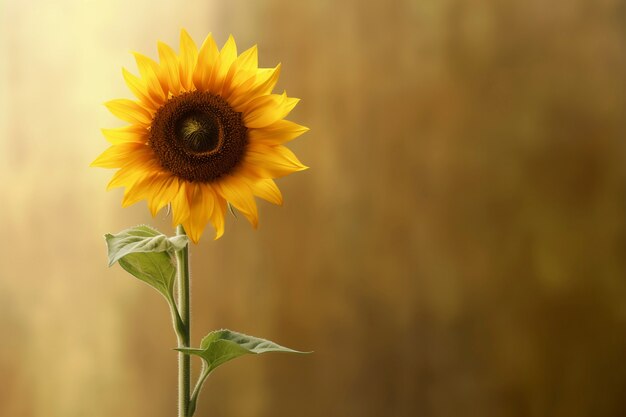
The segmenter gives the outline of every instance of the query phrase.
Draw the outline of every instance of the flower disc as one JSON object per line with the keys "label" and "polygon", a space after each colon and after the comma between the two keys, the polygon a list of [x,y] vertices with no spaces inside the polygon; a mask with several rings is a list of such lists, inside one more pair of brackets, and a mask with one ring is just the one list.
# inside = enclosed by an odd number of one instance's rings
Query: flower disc
{"label": "flower disc", "polygon": [[154,151],[162,166],[170,171],[178,177],[188,181],[210,182],[232,171],[238,164],[245,153],[247,141],[247,129],[243,123],[242,115],[234,111],[224,99],[208,92],[195,91],[182,94],[167,101],[156,113],[152,121],[148,143]]}

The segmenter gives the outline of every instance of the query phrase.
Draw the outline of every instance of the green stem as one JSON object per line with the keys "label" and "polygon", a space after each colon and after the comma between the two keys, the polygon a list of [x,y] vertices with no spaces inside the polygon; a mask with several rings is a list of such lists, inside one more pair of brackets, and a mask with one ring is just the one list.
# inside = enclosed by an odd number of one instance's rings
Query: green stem
{"label": "green stem", "polygon": [[178,311],[177,305],[173,298],[170,296],[166,298],[169,305],[172,318],[173,327],[176,333],[177,337],[185,332],[185,327]]}
{"label": "green stem", "polygon": [[[178,273],[177,287],[178,303],[178,309],[182,324],[181,329],[177,331],[178,343],[178,348],[188,348],[190,345],[190,285],[189,273],[188,244],[184,248],[176,252],[176,256]],[[192,417],[189,413],[190,391],[190,379],[191,375],[190,362],[190,356],[179,351],[179,361],[178,384],[179,389],[178,402],[178,417]],[[186,235],[185,231],[181,224],[177,228],[177,235]]]}
{"label": "green stem", "polygon": [[210,372],[210,369],[206,362],[203,359],[203,364],[200,377],[199,377],[190,399],[190,416],[194,416],[193,415],[196,409],[197,400],[200,392],[204,383]]}

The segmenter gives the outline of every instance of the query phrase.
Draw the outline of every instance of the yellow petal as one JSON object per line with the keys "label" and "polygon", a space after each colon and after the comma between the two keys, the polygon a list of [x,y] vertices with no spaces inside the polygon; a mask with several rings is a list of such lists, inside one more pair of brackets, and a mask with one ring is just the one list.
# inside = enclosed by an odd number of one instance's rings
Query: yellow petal
{"label": "yellow petal", "polygon": [[225,226],[226,200],[222,197],[216,194],[216,201],[213,209],[213,213],[211,217],[211,221],[216,231],[215,240],[219,239],[224,234]]}
{"label": "yellow petal", "polygon": [[135,76],[128,71],[124,68],[122,68],[123,77],[127,85],[133,94],[141,101],[144,106],[153,110],[157,109],[154,103],[150,97],[144,82],[139,78]]}
{"label": "yellow petal", "polygon": [[179,181],[178,192],[172,200],[172,225],[175,226],[183,224],[188,218],[190,213],[190,209],[188,200],[187,195],[187,186],[189,184],[185,181]]}
{"label": "yellow petal", "polygon": [[307,169],[288,148],[281,145],[275,146],[269,146],[257,144],[250,144],[243,161],[246,168],[251,170],[260,177],[276,178]]}
{"label": "yellow petal", "polygon": [[144,199],[150,201],[155,192],[155,188],[159,187],[164,182],[167,177],[161,172],[154,170],[145,170],[143,171],[138,171],[136,176],[128,181],[122,203],[122,207],[126,207],[136,203]]}
{"label": "yellow petal", "polygon": [[182,29],[180,36],[180,79],[183,89],[187,91],[191,90],[193,86],[193,75],[197,60],[197,47],[192,39],[185,29]]}
{"label": "yellow petal", "polygon": [[150,112],[142,106],[134,101],[127,99],[115,99],[105,103],[105,105],[110,112],[122,120],[132,123],[138,123],[146,126],[151,124],[152,116]]}
{"label": "yellow petal", "polygon": [[132,125],[119,128],[105,129],[101,129],[102,132],[106,139],[112,144],[116,144],[129,142],[146,143],[147,141],[148,130],[143,125]]}
{"label": "yellow petal", "polygon": [[145,198],[145,195],[139,193],[130,188],[126,188],[125,192],[123,196],[121,204],[122,208],[126,208],[134,204],[135,204]]}
{"label": "yellow petal", "polygon": [[150,181],[151,177],[155,174],[148,172],[144,172],[142,176],[138,177],[135,182],[126,186],[123,199],[122,200],[122,207],[127,207],[149,197],[150,193],[150,189],[144,185],[146,181]]}
{"label": "yellow petal", "polygon": [[285,92],[281,95],[273,94],[259,97],[251,101],[248,109],[243,118],[246,127],[251,128],[261,128],[269,125],[287,116],[300,100],[298,98],[288,98]]}
{"label": "yellow petal", "polygon": [[151,150],[146,145],[139,143],[129,142],[127,143],[121,143],[110,147],[106,150],[91,163],[90,167],[117,168],[122,166],[127,162]]}
{"label": "yellow petal", "polygon": [[209,34],[204,41],[198,54],[198,61],[193,76],[193,81],[195,86],[198,90],[205,91],[209,90],[209,85],[208,85],[211,74],[217,59],[219,55],[219,51],[211,33]]}
{"label": "yellow petal", "polygon": [[281,119],[270,125],[263,128],[248,130],[248,138],[251,143],[260,143],[268,145],[276,145],[285,143],[296,138],[309,130],[309,128],[284,119]]}
{"label": "yellow petal", "polygon": [[190,207],[190,215],[183,225],[189,237],[194,243],[198,243],[203,232],[212,214],[215,198],[211,186],[201,183],[190,183],[187,189],[187,195]]}
{"label": "yellow petal", "polygon": [[222,89],[222,96],[226,96],[225,92],[229,92],[233,84],[235,85],[244,81],[244,79],[249,79],[256,72],[258,65],[258,52],[257,47],[255,44],[254,46],[245,51],[236,58],[231,65],[225,78]]}
{"label": "yellow petal", "polygon": [[255,86],[253,90],[254,93],[260,95],[265,95],[270,94],[278,80],[282,67],[280,63],[274,68],[264,68],[257,70],[255,82]]}
{"label": "yellow petal", "polygon": [[168,45],[162,42],[158,42],[157,44],[160,62],[160,69],[161,77],[167,79],[168,90],[174,95],[178,95],[180,90],[180,86],[179,65],[177,56],[173,49]]}
{"label": "yellow petal", "polygon": [[164,207],[172,201],[177,195],[179,188],[179,182],[178,178],[172,177],[169,173],[164,175],[162,182],[155,182],[152,186],[153,191],[150,198],[148,200],[148,206],[153,217]]}
{"label": "yellow petal", "polygon": [[146,192],[145,199],[153,217],[157,214],[158,210],[168,204],[169,200],[161,205],[156,211],[152,211],[158,204],[153,200],[162,194],[162,190],[172,184],[172,176],[168,173],[159,172],[161,173],[155,173],[147,177],[142,181],[141,186],[145,188]]}
{"label": "yellow petal", "polygon": [[115,173],[110,181],[107,186],[107,190],[110,190],[114,188],[121,187],[129,186],[136,183],[146,175],[150,171],[141,167],[141,164],[138,164],[133,161],[126,164]]}
{"label": "yellow petal", "polygon": [[249,220],[252,225],[256,228],[258,224],[258,213],[256,203],[254,197],[250,188],[245,181],[238,177],[230,175],[228,175],[217,183],[220,194],[236,208]]}
{"label": "yellow petal", "polygon": [[211,78],[209,82],[210,87],[210,91],[217,94],[221,94],[224,80],[229,71],[230,67],[237,57],[237,48],[233,37],[231,34],[221,50],[218,58],[212,72]]}
{"label": "yellow petal", "polygon": [[159,66],[151,59],[139,53],[134,52],[134,55],[141,77],[144,81],[147,88],[147,92],[155,103],[159,106],[163,104],[166,98],[168,89],[167,80],[159,77],[160,73]]}
{"label": "yellow petal", "polygon": [[283,200],[282,195],[279,189],[275,183],[272,179],[262,179],[257,181],[252,181],[249,183],[251,187],[253,194],[271,203],[278,205],[283,205]]}
{"label": "yellow petal", "polygon": [[281,63],[276,68],[270,69],[266,69],[264,68],[256,70],[254,76],[246,80],[239,85],[233,84],[232,91],[228,93],[229,103],[236,111],[241,112],[245,110],[245,105],[253,99],[262,96],[270,94],[278,80],[281,70]]}
{"label": "yellow petal", "polygon": [[237,83],[231,82],[230,88],[222,88],[222,95],[228,102],[230,106],[238,112],[242,113],[245,109],[242,105],[250,101],[248,94],[255,84],[256,75],[256,71],[241,71],[236,77]]}

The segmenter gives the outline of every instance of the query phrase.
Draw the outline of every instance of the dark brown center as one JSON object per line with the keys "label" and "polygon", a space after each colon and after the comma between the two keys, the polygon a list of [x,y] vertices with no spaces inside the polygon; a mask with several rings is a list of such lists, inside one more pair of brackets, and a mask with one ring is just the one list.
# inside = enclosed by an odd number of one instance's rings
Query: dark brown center
{"label": "dark brown center", "polygon": [[151,124],[149,142],[162,166],[180,178],[190,181],[210,182],[231,171],[237,166],[245,152],[247,141],[247,130],[243,123],[241,113],[235,112],[223,98],[207,92],[196,91],[181,94],[168,100],[156,113]]}

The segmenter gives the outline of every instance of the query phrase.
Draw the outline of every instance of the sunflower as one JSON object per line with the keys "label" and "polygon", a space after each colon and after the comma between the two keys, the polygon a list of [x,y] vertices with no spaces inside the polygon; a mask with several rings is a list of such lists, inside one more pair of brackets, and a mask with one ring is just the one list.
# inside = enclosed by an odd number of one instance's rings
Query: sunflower
{"label": "sunflower", "polygon": [[117,117],[130,124],[120,128],[101,130],[111,146],[93,162],[92,167],[119,168],[106,188],[125,187],[122,207],[146,200],[153,217],[164,207],[171,204],[173,226],[182,225],[193,242],[197,244],[209,220],[214,225],[217,240],[224,232],[225,215],[228,203],[243,214],[255,228],[259,222],[255,196],[278,205],[282,204],[282,196],[273,179],[308,168],[283,144],[306,132],[308,128],[284,119],[300,100],[281,94],[271,94],[280,73],[280,64],[274,68],[258,68],[256,45],[238,55],[234,38],[230,36],[220,51],[210,33],[199,49],[184,28],[181,32],[179,54],[162,42],[158,43],[159,63],[139,53],[134,53],[139,73],[138,77],[123,69],[123,77],[137,100],[117,99],[104,104]]}

